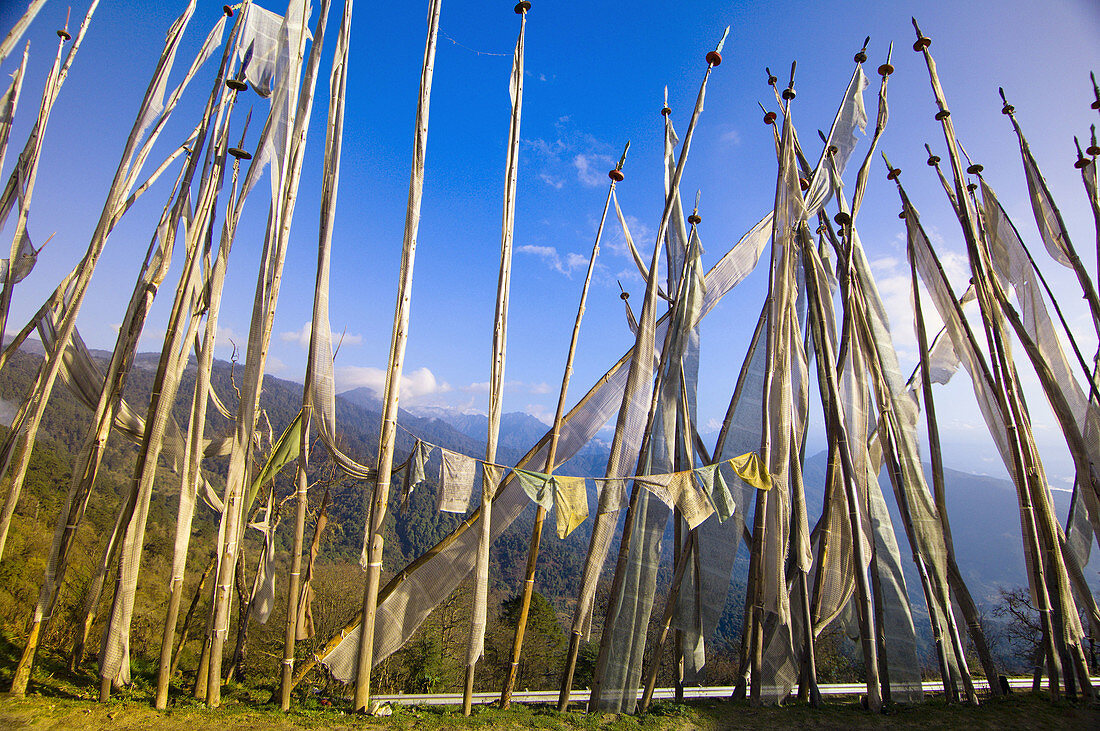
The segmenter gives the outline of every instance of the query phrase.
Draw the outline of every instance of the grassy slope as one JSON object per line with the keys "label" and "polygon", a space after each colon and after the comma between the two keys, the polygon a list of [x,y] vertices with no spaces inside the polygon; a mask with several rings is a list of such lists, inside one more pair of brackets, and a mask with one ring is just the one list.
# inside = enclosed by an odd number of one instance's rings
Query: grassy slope
{"label": "grassy slope", "polygon": [[586,715],[577,711],[560,715],[547,706],[524,707],[516,705],[505,712],[495,708],[476,708],[470,719],[463,718],[458,707],[398,707],[390,717],[376,718],[360,716],[335,709],[297,710],[284,715],[271,705],[258,706],[232,701],[215,711],[190,703],[159,713],[144,699],[117,699],[105,704],[62,697],[41,696],[0,700],[0,726],[11,728],[48,729],[71,728],[155,729],[167,731],[198,728],[241,729],[356,728],[431,729],[454,728],[629,729],[830,728],[948,728],[991,729],[1022,728],[1097,728],[1100,724],[1100,710],[1061,702],[1052,704],[1037,696],[1018,694],[1006,700],[987,700],[981,707],[947,706],[937,699],[918,706],[895,708],[885,715],[872,715],[853,703],[833,703],[818,712],[804,706],[752,708],[741,702],[704,702],[685,704],[658,703],[645,716]]}

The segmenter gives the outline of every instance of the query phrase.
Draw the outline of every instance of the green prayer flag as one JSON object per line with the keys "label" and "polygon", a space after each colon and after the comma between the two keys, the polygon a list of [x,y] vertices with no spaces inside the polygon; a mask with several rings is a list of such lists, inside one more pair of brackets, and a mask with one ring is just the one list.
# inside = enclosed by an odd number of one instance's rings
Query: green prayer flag
{"label": "green prayer flag", "polygon": [[301,427],[303,411],[299,411],[295,418],[287,427],[273,446],[267,461],[249,488],[246,504],[246,515],[262,485],[270,480],[289,463],[298,458],[300,450]]}

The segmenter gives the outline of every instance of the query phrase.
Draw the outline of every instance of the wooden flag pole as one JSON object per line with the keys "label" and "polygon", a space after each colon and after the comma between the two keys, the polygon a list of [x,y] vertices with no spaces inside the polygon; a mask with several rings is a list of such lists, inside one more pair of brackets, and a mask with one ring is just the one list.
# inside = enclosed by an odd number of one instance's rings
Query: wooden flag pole
{"label": "wooden flag pole", "polygon": [[364,555],[368,560],[362,607],[362,618],[353,709],[361,712],[366,710],[370,693],[370,677],[373,664],[374,631],[380,582],[383,541],[381,531],[387,505],[396,433],[398,399],[408,332],[412,280],[423,187],[423,168],[426,149],[430,95],[438,33],[441,0],[432,0],[429,6],[428,31],[421,76],[414,144],[414,157],[406,215],[399,286],[388,363],[383,415],[378,454],[378,475],[373,491]]}
{"label": "wooden flag pole", "polygon": [[[572,333],[544,471],[551,474],[555,464],[557,447],[560,436],[568,387],[572,373],[575,353],[590,284],[606,218],[612,197],[618,183],[625,179],[622,170],[630,144],[628,140],[618,163],[608,174],[611,181],[595,239]],[[531,537],[529,555],[521,603],[521,611],[513,640],[511,664],[508,669],[501,699],[501,707],[507,707],[514,686],[531,597],[535,567],[545,510],[540,504],[537,510]],[[571,690],[573,672],[579,647],[579,635],[572,634],[565,673]],[[563,692],[567,692],[564,685],[567,680],[563,680]]]}

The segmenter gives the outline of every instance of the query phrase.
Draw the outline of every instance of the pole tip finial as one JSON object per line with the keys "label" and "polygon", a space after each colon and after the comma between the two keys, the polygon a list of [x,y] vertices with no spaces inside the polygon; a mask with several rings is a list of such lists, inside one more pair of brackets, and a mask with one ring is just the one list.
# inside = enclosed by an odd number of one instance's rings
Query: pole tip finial
{"label": "pole tip finial", "polygon": [[1001,113],[1010,116],[1015,112],[1014,106],[1008,103],[1006,97],[1003,87],[998,87],[998,91],[1003,103]]}
{"label": "pole tip finial", "polygon": [[617,280],[616,282],[620,290],[620,299],[624,301],[628,300],[630,295],[622,288],[621,283]]}
{"label": "pole tip finial", "polygon": [[706,54],[705,59],[710,67],[715,67],[721,65],[722,59],[721,52],[723,48],[730,31],[730,26],[726,26],[726,27],[721,38],[714,49]]}
{"label": "pole tip finial", "polygon": [[925,148],[928,154],[927,164],[931,167],[937,166],[941,160],[941,158],[933,153],[928,143],[925,143]]}
{"label": "pole tip finial", "polygon": [[867,58],[866,50],[871,36],[867,36],[865,39],[861,48],[854,57],[854,61],[857,63],[862,63],[866,61],[868,57]]}
{"label": "pole tip finial", "polygon": [[226,17],[233,17],[234,11],[231,6],[227,4],[228,5],[223,5],[222,11]]}
{"label": "pole tip finial", "polygon": [[893,167],[884,151],[880,153],[888,169],[887,180],[897,180],[901,173],[901,169]]}
{"label": "pole tip finial", "polygon": [[931,40],[923,34],[914,16],[911,20],[917,36],[917,39],[913,46],[914,51],[919,52],[923,51],[929,47],[931,43]]}
{"label": "pole tip finial", "polygon": [[771,86],[775,86],[778,82],[778,78],[772,73],[769,67],[765,67],[765,70],[768,75],[768,79],[767,83]]}
{"label": "pole tip finial", "polygon": [[794,88],[794,81],[797,61],[792,61],[788,88],[784,90],[782,95],[784,99],[789,101],[795,98],[796,94]]}
{"label": "pole tip finial", "polygon": [[523,15],[531,9],[531,3],[527,0],[521,0],[521,2],[517,3],[514,8],[514,12],[517,14]]}

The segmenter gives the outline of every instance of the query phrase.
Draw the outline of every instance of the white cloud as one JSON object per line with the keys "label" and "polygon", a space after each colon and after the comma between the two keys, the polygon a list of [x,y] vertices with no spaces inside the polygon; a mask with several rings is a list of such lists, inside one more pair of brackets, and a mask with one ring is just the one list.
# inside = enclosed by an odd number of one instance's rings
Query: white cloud
{"label": "white cloud", "polygon": [[[345,366],[336,369],[336,378],[340,392],[359,387],[367,387],[380,396],[385,388],[386,372],[381,369],[363,366]],[[412,371],[404,373],[401,380],[400,399],[415,399],[430,395],[449,392],[453,389],[448,383],[439,381],[426,366]]]}
{"label": "white cloud", "polygon": [[[297,331],[284,332],[280,334],[280,339],[284,342],[292,343],[296,342],[303,351],[308,351],[310,345],[311,327],[311,322],[307,322]],[[357,334],[348,334],[344,333],[338,334],[330,332],[334,349],[339,345],[358,345],[362,343],[362,336]]]}
{"label": "white cloud", "polygon": [[[542,395],[550,393],[551,390],[550,385],[544,382],[532,383],[516,380],[504,382],[504,391],[511,393],[526,393],[534,395]],[[471,393],[486,394],[489,392],[489,381],[483,382],[474,382],[459,388],[460,391]]]}
{"label": "white cloud", "polygon": [[265,368],[266,373],[276,375],[286,370],[287,368],[286,364],[278,358],[269,355],[266,359]]}
{"label": "white cloud", "polygon": [[546,172],[541,172],[538,176],[540,180],[541,180],[551,187],[558,190],[564,187],[565,181]]}
{"label": "white cloud", "polygon": [[572,253],[566,254],[564,261],[555,247],[529,244],[518,246],[517,251],[539,257],[552,269],[567,276],[571,276],[574,270],[587,266],[587,259],[579,254]]}
{"label": "white cloud", "polygon": [[720,135],[720,142],[735,146],[741,144],[741,136],[737,129],[732,129],[732,128]]}
{"label": "white cloud", "polygon": [[601,184],[604,178],[604,173],[597,165],[601,162],[605,162],[610,166],[611,162],[610,158],[604,155],[588,154],[576,154],[573,158],[572,163],[577,173],[578,180],[583,184],[590,187],[594,187]]}

